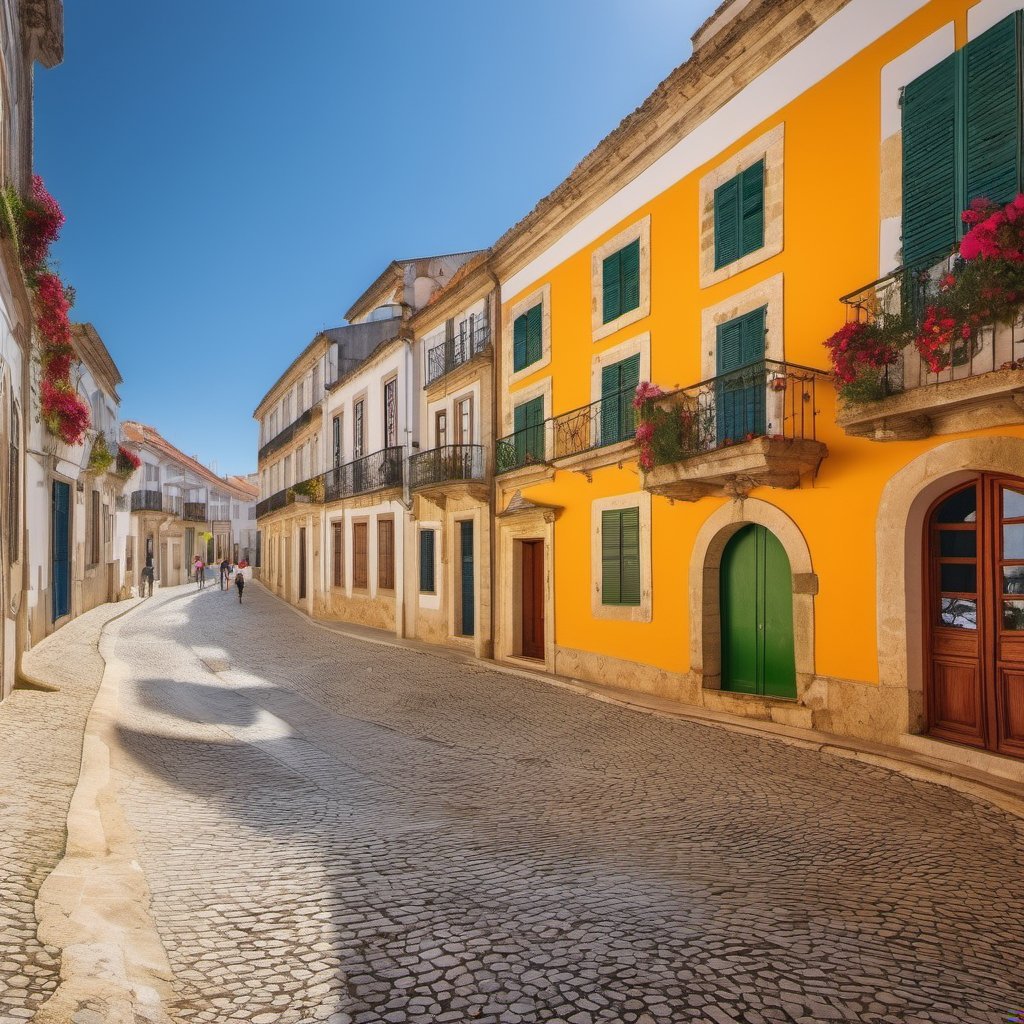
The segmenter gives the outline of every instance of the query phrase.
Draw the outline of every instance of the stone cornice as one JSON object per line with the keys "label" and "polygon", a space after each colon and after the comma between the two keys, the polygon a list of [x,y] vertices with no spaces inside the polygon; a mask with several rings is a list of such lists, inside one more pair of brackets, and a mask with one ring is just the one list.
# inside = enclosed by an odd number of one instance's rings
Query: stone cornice
{"label": "stone cornice", "polygon": [[409,325],[416,337],[425,335],[468,306],[491,292],[497,286],[491,273],[489,261],[484,260],[468,271],[465,276],[453,281],[428,304],[411,317]]}
{"label": "stone cornice", "polygon": [[30,59],[37,60],[49,69],[63,61],[64,50],[63,7],[62,0],[20,0],[20,16],[25,50]]}
{"label": "stone cornice", "polygon": [[91,323],[77,323],[72,326],[76,354],[89,369],[93,376],[107,394],[119,403],[120,399],[116,387],[123,382],[120,372],[95,328]]}
{"label": "stone cornice", "polygon": [[327,337],[322,333],[318,333],[313,339],[289,365],[260,401],[252,414],[254,419],[259,419],[267,409],[271,405],[309,369],[315,361],[326,353],[329,342]]}
{"label": "stone cornice", "polygon": [[640,106],[578,164],[571,174],[519,222],[502,235],[491,249],[493,268],[506,279],[545,250],[576,223],[629,183],[851,0],[753,0],[666,78]]}

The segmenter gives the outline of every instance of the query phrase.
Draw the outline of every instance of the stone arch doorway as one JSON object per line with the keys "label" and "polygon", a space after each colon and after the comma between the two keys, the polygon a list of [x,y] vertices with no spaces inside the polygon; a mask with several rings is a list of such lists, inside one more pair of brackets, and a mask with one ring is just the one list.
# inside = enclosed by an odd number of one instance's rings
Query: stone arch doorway
{"label": "stone arch doorway", "polygon": [[880,739],[898,743],[901,736],[929,731],[925,703],[927,594],[930,569],[925,538],[932,507],[945,495],[985,474],[1017,478],[1024,463],[1024,439],[1004,436],[987,436],[950,440],[918,456],[891,477],[882,492],[876,525],[877,637],[880,694],[889,710]]}
{"label": "stone arch doorway", "polygon": [[931,504],[924,528],[924,704],[928,732],[935,737],[1024,758],[1024,479],[983,473],[953,487]]}
{"label": "stone arch doorway", "polygon": [[720,566],[720,612],[721,690],[792,699],[797,697],[793,628],[792,574],[785,550],[773,533],[764,526],[751,523],[734,532],[723,550]]}
{"label": "stone arch doorway", "polygon": [[[749,498],[727,503],[711,515],[697,534],[692,552],[689,575],[690,615],[690,664],[705,689],[730,689],[735,668],[723,643],[726,629],[732,629],[726,619],[723,589],[726,603],[730,600],[729,579],[735,563],[730,550],[736,538],[740,564],[764,558],[763,573],[772,577],[772,593],[778,596],[781,590],[789,600],[789,622],[770,621],[776,640],[792,652],[792,661],[775,675],[776,684],[765,690],[761,673],[763,696],[802,698],[814,679],[814,596],[817,591],[817,578],[813,571],[810,550],[800,529],[786,513],[765,501]],[[758,614],[765,615],[768,607],[758,608],[756,599],[747,604],[747,624],[757,632]],[[773,692],[779,680],[788,680],[784,693]],[[756,638],[752,654],[757,657]]]}

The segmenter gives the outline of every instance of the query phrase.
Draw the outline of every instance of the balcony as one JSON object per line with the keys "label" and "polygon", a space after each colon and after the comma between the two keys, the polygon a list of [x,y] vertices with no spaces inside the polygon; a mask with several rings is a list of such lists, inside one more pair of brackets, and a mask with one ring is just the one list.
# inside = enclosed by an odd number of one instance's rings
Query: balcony
{"label": "balcony", "polygon": [[823,370],[765,360],[654,400],[652,451],[655,465],[644,473],[644,488],[652,493],[679,500],[693,501],[708,495],[743,496],[757,486],[796,488],[804,474],[816,474],[828,448],[815,437],[818,383],[829,378]]}
{"label": "balcony", "polygon": [[435,346],[426,353],[425,380],[425,387],[429,387],[434,383],[488,350],[490,346],[490,325],[485,321],[468,331]]}
{"label": "balcony", "polygon": [[132,512],[146,511],[159,512],[164,512],[164,502],[162,492],[158,490],[137,490],[131,493],[130,508]]}
{"label": "balcony", "polygon": [[204,502],[183,502],[182,507],[181,516],[185,521],[194,522],[207,522],[207,504]]}
{"label": "balcony", "polygon": [[[883,441],[916,439],[966,430],[1024,423],[1024,320],[1018,318],[1013,324],[991,324],[980,327],[971,338],[953,344],[945,358],[946,368],[934,373],[912,344],[903,349],[896,361],[860,383],[857,400],[843,400],[836,415],[837,424],[849,435]],[[933,259],[923,268],[903,268],[842,298],[852,319],[871,323],[882,317],[901,316],[919,325],[929,298],[939,290],[939,282],[952,263],[946,257],[937,263]]]}
{"label": "balcony", "polygon": [[399,445],[381,450],[328,471],[321,476],[324,486],[325,501],[331,502],[403,485],[404,449]]}
{"label": "balcony", "polygon": [[587,474],[592,469],[617,463],[625,457],[632,457],[638,415],[633,405],[636,390],[631,388],[603,398],[583,407],[555,417],[550,421],[551,443],[551,460],[558,468],[578,469]]}
{"label": "balcony", "polygon": [[261,461],[286,445],[306,426],[311,423],[319,408],[320,399],[299,416],[290,424],[272,438],[259,449],[257,460]]}
{"label": "balcony", "polygon": [[495,452],[495,474],[503,474],[529,467],[536,467],[545,472],[549,464],[551,419],[525,427],[497,440]]}
{"label": "balcony", "polygon": [[487,497],[486,470],[486,460],[484,448],[478,445],[446,445],[413,455],[408,460],[410,490],[435,499],[466,494],[483,500]]}

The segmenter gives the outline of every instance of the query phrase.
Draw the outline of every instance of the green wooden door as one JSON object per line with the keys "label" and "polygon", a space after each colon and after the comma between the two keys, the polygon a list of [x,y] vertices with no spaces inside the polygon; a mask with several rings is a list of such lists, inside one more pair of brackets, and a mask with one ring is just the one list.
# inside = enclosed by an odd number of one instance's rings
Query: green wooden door
{"label": "green wooden door", "polygon": [[722,690],[788,698],[796,698],[795,659],[794,655],[791,571],[787,555],[777,538],[763,526],[751,524],[740,530],[729,542],[723,554],[720,573],[722,668]]}

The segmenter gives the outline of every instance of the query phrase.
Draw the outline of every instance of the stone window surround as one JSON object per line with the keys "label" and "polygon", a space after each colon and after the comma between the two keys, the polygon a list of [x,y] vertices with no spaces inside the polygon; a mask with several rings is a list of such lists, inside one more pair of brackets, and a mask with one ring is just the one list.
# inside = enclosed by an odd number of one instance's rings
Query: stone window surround
{"label": "stone window surround", "polygon": [[[415,575],[419,608],[436,611],[441,609],[444,566],[446,562],[442,548],[443,544],[444,524],[439,520],[417,520],[416,525],[416,556]],[[435,589],[431,591],[419,591],[420,553],[420,544],[419,533],[428,531],[434,533],[434,579]]]}
{"label": "stone window surround", "polygon": [[[651,494],[645,490],[628,494],[593,500],[591,508],[591,606],[592,616],[597,619],[637,622],[651,622],[653,601],[652,572],[652,509]],[[602,511],[634,508],[639,508],[640,562],[640,604],[635,606],[603,604],[602,584]]]}
{"label": "stone window surround", "polygon": [[[782,252],[783,246],[784,150],[784,122],[758,138],[701,178],[699,192],[700,286],[706,288],[726,280]],[[764,208],[764,243],[762,247],[719,269],[715,268],[714,194],[717,188],[762,159],[765,163]]]}
{"label": "stone window surround", "polygon": [[[327,588],[328,592],[345,593],[348,589],[350,559],[344,557],[349,553],[345,550],[346,544],[345,518],[343,513],[327,517],[326,526],[326,535],[330,538],[331,558],[327,568],[327,577],[330,582]],[[333,578],[333,560],[334,556],[333,543],[333,528],[335,524],[341,524],[342,566],[342,580],[340,586],[335,586]]]}
{"label": "stone window surround", "polygon": [[594,354],[591,361],[591,403],[602,399],[602,371],[605,366],[619,362],[636,354],[640,354],[640,367],[639,372],[641,381],[649,381],[651,376],[650,332],[645,332]]}
{"label": "stone window surround", "polygon": [[[371,521],[374,518],[370,515],[349,516],[350,527],[346,532],[350,557],[346,566],[347,580],[351,582],[348,588],[349,595],[371,596],[376,589],[376,558],[371,556],[371,549],[375,551],[376,545],[372,536],[373,528]],[[361,523],[366,525],[366,586],[355,586],[355,548],[354,539],[356,526]]]}
{"label": "stone window surround", "polygon": [[461,577],[461,522],[468,521],[473,522],[473,558],[476,577],[474,584],[474,626],[479,629],[480,591],[480,550],[481,538],[480,515],[478,509],[470,509],[457,512],[449,518],[448,548],[453,557],[448,560],[446,568],[449,574],[449,591],[450,599],[447,604],[448,630],[449,637],[455,640],[472,641],[474,637],[464,635],[458,627],[461,617],[462,604]]}
{"label": "stone window surround", "polygon": [[[552,376],[547,376],[522,389],[510,393],[506,391],[504,421],[505,428],[503,433],[506,437],[514,431],[514,408],[538,397],[543,397],[544,416],[545,420],[552,416]],[[545,454],[548,455],[547,433],[545,431]]]}
{"label": "stone window surround", "polygon": [[[650,233],[651,219],[650,213],[619,232],[592,252],[591,262],[592,318],[593,341],[597,342],[649,316],[651,307]],[[623,314],[606,324],[603,320],[603,262],[606,258],[637,239],[640,241],[639,264],[639,306]]]}
{"label": "stone window surround", "polygon": [[[544,284],[513,304],[509,309],[502,326],[502,365],[508,368],[505,378],[506,386],[528,377],[547,366],[551,359],[551,284]],[[514,357],[513,344],[515,319],[538,304],[542,305],[542,353],[540,359],[518,371],[514,371]]]}
{"label": "stone window surround", "polygon": [[765,358],[769,360],[784,361],[783,304],[783,275],[780,273],[715,305],[702,310],[701,321],[701,381],[709,380],[717,374],[717,327],[763,306],[767,306]]}
{"label": "stone window surround", "polygon": [[[374,515],[373,531],[375,555],[374,563],[374,595],[393,597],[396,591],[399,573],[402,569],[398,556],[398,531],[394,515],[391,511]],[[380,524],[385,521],[390,521],[392,525],[392,565],[393,587],[381,587],[379,574],[381,561],[380,552]]]}

